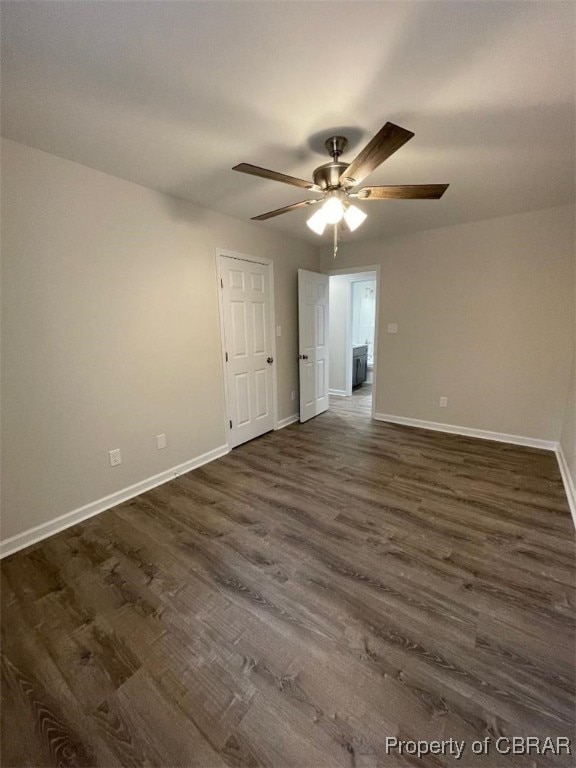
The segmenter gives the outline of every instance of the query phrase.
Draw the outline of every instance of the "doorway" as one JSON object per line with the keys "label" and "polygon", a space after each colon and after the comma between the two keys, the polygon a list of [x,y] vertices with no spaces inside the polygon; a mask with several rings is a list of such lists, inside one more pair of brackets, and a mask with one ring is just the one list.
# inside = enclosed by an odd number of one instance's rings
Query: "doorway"
{"label": "doorway", "polygon": [[276,416],[275,396],[276,384],[274,368],[275,350],[273,292],[273,268],[270,262],[233,253],[219,252],[217,256],[220,305],[223,366],[225,374],[226,424],[229,447],[233,448],[257,437],[275,428]]}
{"label": "doorway", "polygon": [[366,267],[331,272],[329,285],[330,309],[329,391],[335,407],[345,407],[342,398],[346,398],[346,409],[353,408],[368,415],[374,413],[374,397],[376,369],[379,267]]}

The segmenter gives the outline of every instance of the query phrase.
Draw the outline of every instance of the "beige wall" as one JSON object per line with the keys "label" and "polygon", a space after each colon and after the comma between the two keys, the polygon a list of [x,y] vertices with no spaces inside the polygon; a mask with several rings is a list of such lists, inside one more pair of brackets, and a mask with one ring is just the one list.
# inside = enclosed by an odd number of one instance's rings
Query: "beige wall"
{"label": "beige wall", "polygon": [[[386,240],[342,243],[337,256],[339,268],[381,264],[381,283],[376,412],[551,441],[559,440],[566,399],[574,338],[574,208],[560,207],[411,234]],[[326,271],[335,266],[329,248],[322,251],[322,264]],[[385,333],[389,322],[398,323],[398,334]],[[449,397],[449,408],[439,408],[439,396]],[[376,203],[367,213],[375,215]]]}
{"label": "beige wall", "polygon": [[[277,339],[278,417],[282,419],[298,411],[290,393],[298,390],[297,350],[297,268],[319,269],[314,247],[9,141],[2,141],[3,350],[2,369],[3,506],[3,540],[224,445],[225,439],[215,254],[217,247],[274,259],[276,322],[283,334]],[[381,264],[377,412],[549,440],[560,440],[569,465],[575,471],[573,388],[567,399],[570,357],[566,352],[574,346],[574,209],[563,207],[370,242],[341,244],[337,268]],[[109,468],[108,450],[118,447],[123,451],[123,465]],[[158,452],[154,437],[164,431],[170,448]],[[322,261],[326,270],[336,267],[328,248]],[[398,322],[397,335],[385,334],[387,322]],[[447,410],[437,407],[440,394],[450,397]]]}
{"label": "beige wall", "polygon": [[[298,411],[290,393],[298,390],[297,349],[297,268],[318,269],[317,250],[309,245],[192,205],[10,141],[2,141],[3,244],[3,420],[3,540],[223,445],[226,439],[215,258],[217,247],[274,259],[276,322],[283,330],[277,339],[278,415],[280,420]],[[110,468],[108,450],[120,447],[124,464]],[[166,432],[169,448],[158,452],[154,435]]]}

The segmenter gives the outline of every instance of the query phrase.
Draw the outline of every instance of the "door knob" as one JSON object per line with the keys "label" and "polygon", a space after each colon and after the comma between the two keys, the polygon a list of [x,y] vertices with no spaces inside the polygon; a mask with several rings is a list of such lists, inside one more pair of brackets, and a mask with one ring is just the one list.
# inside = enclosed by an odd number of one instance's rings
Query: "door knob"
{"label": "door knob", "polygon": [[271,365],[273,363],[273,359],[272,357],[268,357],[267,359],[267,363]]}
{"label": "door knob", "polygon": [[304,360],[310,359],[308,357],[308,355],[304,354],[303,355],[299,355],[299,359]]}

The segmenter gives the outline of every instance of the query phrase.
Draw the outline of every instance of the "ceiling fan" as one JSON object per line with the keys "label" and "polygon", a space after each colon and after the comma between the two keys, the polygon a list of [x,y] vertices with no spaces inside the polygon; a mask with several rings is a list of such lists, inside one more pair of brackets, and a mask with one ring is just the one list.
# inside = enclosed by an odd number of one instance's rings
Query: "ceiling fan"
{"label": "ceiling fan", "polygon": [[342,221],[349,231],[353,231],[366,219],[366,214],[359,208],[351,203],[350,199],[369,201],[389,199],[440,199],[449,184],[439,184],[382,186],[367,186],[355,189],[369,174],[414,136],[414,133],[388,121],[350,164],[341,161],[340,156],[344,151],[348,142],[346,137],[338,135],[328,138],[324,145],[333,160],[314,169],[312,182],[246,163],[237,164],[233,170],[299,187],[323,195],[316,199],[308,199],[253,217],[253,220],[265,220],[301,208],[324,203],[307,221],[308,226],[318,234],[322,235],[327,224],[334,224],[335,250],[337,241],[337,225]]}

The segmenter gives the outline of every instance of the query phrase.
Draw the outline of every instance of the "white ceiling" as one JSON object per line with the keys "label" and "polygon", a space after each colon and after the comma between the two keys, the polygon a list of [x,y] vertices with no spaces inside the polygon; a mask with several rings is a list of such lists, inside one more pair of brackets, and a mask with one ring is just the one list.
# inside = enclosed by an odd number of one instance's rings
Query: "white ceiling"
{"label": "white ceiling", "polygon": [[[416,133],[414,137],[366,180],[366,184],[451,183],[440,201],[381,201],[361,204],[370,217],[350,238],[359,239],[436,227],[572,202],[574,198],[575,140],[575,5],[568,2],[460,2],[265,1],[51,2],[6,1],[2,2],[2,134],[7,137],[134,182],[184,198],[244,220],[261,213],[306,198],[306,191],[230,171],[233,165],[243,161],[306,178],[327,158],[321,144],[337,128],[353,140],[343,159],[349,161],[388,119]],[[326,244],[305,227],[306,209],[257,224]]]}

